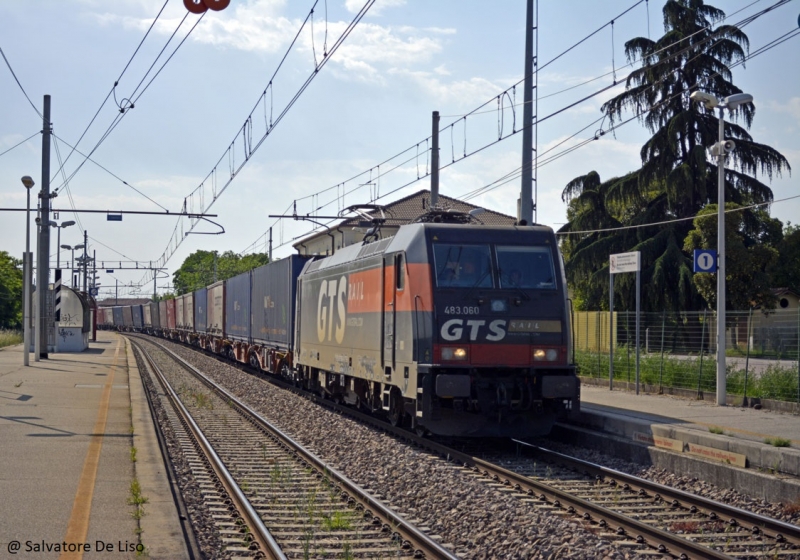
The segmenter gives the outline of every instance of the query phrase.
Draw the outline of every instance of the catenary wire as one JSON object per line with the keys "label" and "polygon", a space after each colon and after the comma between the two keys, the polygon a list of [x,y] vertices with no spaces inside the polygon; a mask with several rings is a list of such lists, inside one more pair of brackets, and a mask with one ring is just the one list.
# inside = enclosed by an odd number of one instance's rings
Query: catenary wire
{"label": "catenary wire", "polygon": [[135,187],[93,159],[81,152],[59,137],[54,134],[53,135],[56,139],[72,149],[80,155],[86,158],[86,160],[92,163],[119,181],[124,185],[130,188],[156,205],[167,212],[170,212],[167,208],[156,201],[146,194]]}
{"label": "catenary wire", "polygon": [[[77,141],[74,145],[75,146],[65,159],[62,165],[66,165],[75,150],[87,133],[99,115],[108,100],[114,93],[117,86],[137,54],[166,7],[170,0],[166,0],[164,4],[153,21],[142,39],[127,63],[116,80],[103,101]],[[60,169],[52,176],[55,177]]]}
{"label": "catenary wire", "polygon": [[[766,52],[788,40],[800,34],[800,30],[795,29],[780,36],[754,51],[740,61],[737,62],[730,65],[729,68],[734,68]],[[600,139],[601,136],[595,136],[581,142],[578,145],[570,147],[559,153],[552,156],[545,161],[538,164],[542,166],[568,154],[596,140]],[[622,127],[639,118],[645,113],[670,100],[666,99],[651,107],[644,111],[642,111],[623,121],[613,126],[608,132],[615,131]],[[379,197],[380,199],[395,193],[420,180],[425,177],[420,177],[420,178],[412,180],[390,191]],[[504,176],[507,177],[513,173],[517,173],[517,175],[498,184],[492,183],[493,187],[484,191],[481,195],[518,178],[520,173],[519,169]],[[330,220],[324,224],[326,226],[337,221],[338,220]],[[292,239],[293,241],[310,233],[305,233]],[[775,5],[763,11],[762,15],[775,7]],[[441,170],[453,164],[453,163],[440,167]],[[787,1],[783,1],[776,4],[777,5],[783,5]],[[645,224],[636,227],[645,227],[651,224]],[[274,248],[279,248],[287,243],[283,243]],[[685,91],[685,90],[676,94],[674,95],[682,95]],[[768,202],[766,203],[761,203],[761,205],[771,204],[773,202]],[[319,230],[319,228],[313,228],[311,232]],[[553,114],[544,117],[547,118],[554,116]],[[591,124],[584,128],[584,130],[592,125]],[[520,132],[519,130],[512,134],[512,135]],[[566,109],[560,109],[559,112],[560,112]],[[546,119],[543,119],[538,122],[544,121]],[[477,150],[474,154],[481,150]],[[501,177],[498,181],[502,181]]]}
{"label": "catenary wire", "polygon": [[38,131],[25,139],[4,151],[0,153],[0,157],[20,146],[41,133],[41,131]]}
{"label": "catenary wire", "polygon": [[15,81],[29,103],[34,110],[40,118],[44,118],[42,114],[36,107],[31,100],[15,73],[9,61],[6,56],[1,47],[0,48],[0,54],[5,62]]}

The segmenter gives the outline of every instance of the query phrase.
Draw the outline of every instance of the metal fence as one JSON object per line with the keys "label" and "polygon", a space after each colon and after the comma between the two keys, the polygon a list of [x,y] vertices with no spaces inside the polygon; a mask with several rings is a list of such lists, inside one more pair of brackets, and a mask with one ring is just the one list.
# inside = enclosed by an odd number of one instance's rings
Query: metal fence
{"label": "metal fence", "polygon": [[[800,309],[783,309],[767,312],[758,309],[746,311],[727,311],[726,319],[727,392],[745,397],[756,397],[800,403]],[[708,310],[699,312],[669,313],[641,313],[640,318],[640,382],[660,388],[670,387],[708,392],[716,392],[717,325],[715,312]],[[614,312],[612,329],[610,312],[577,312],[573,314],[574,349],[581,376],[608,379],[610,348],[613,340],[614,379],[629,382],[636,381],[636,312]]]}

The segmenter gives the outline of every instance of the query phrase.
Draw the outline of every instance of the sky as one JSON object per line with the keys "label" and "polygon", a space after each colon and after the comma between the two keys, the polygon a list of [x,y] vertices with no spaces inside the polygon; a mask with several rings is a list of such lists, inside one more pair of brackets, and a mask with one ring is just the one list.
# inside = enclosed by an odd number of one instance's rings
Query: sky
{"label": "sky", "polygon": [[[100,270],[101,296],[153,294],[150,273],[118,269],[129,261],[163,263],[169,277],[158,279],[159,293],[169,289],[172,274],[189,254],[200,249],[243,253],[267,251],[267,232],[272,226],[274,258],[293,253],[292,243],[310,232],[314,223],[268,217],[296,212],[323,223],[349,205],[372,202],[385,204],[430,186],[428,153],[432,111],[440,112],[440,193],[516,217],[522,144],[523,95],[525,12],[524,0],[378,0],[358,19],[367,0],[234,0],[225,10],[189,15],[181,0],[32,0],[0,3],[0,46],[17,80],[3,60],[0,67],[0,208],[26,208],[23,174],[34,178],[33,201],[42,183],[42,109],[44,95],[50,95],[53,130],[50,171],[54,208],[164,212],[207,210],[215,224],[191,222],[164,215],[125,214],[122,221],[108,221],[105,213],[79,213],[79,225],[61,228],[61,244],[82,244],[85,229]],[[604,180],[640,168],[640,148],[650,135],[637,120],[610,132],[599,107],[622,90],[629,71],[623,45],[633,37],[659,38],[664,32],[660,0],[569,0],[540,3],[538,33],[538,124],[537,222],[557,228],[567,220],[561,194],[568,181],[595,169]],[[797,175],[800,171],[800,39],[794,38],[733,69],[733,83],[755,98],[754,140],[772,146],[786,157],[795,172],[763,179],[775,193],[771,214],[784,222],[800,223],[800,197]],[[793,0],[744,27],[752,51],[797,28],[800,2]],[[0,249],[21,258],[25,243],[25,212],[0,211]],[[725,11],[732,25],[774,4],[775,0],[719,0],[709,3]],[[51,264],[58,260],[56,229],[51,234]],[[72,212],[61,212],[56,221],[77,220]],[[71,260],[71,251],[64,250],[59,259]]]}

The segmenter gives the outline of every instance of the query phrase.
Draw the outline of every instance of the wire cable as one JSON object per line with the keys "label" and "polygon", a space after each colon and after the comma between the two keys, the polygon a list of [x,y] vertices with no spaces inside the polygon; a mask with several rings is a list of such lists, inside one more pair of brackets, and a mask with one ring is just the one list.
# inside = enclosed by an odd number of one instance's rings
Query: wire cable
{"label": "wire cable", "polygon": [[[116,88],[125,73],[139,51],[145,40],[152,30],[169,2],[169,0],[165,0],[165,2],[132,55],[99,107],[74,146],[75,146],[64,161],[62,166],[68,162],[73,153],[93,124],[110,97],[114,94]],[[53,176],[54,179],[61,170],[59,168]]]}
{"label": "wire cable", "polygon": [[36,107],[33,103],[16,75],[8,59],[0,46],[0,54],[5,62],[15,81],[29,103],[39,117],[43,119],[43,115]]}
{"label": "wire cable", "polygon": [[[734,68],[770,50],[796,36],[800,35],[800,30],[795,29],[783,34],[764,45],[743,58],[743,59],[732,64],[727,68],[731,69]],[[677,96],[685,94],[687,89],[685,89],[645,110],[641,111],[627,119],[618,123],[605,133],[613,132],[639,118],[646,113],[653,110],[664,103],[666,103]],[[518,178],[521,173],[521,168],[507,174],[503,177],[490,184],[475,191],[484,191],[469,197],[473,198],[479,194],[483,194]],[[552,162],[600,138],[606,133],[597,135],[583,141],[577,145],[566,149],[543,161],[538,165],[542,166]],[[745,25],[780,6],[785,4],[790,0],[782,0],[759,13],[744,20]],[[378,198],[383,198],[401,190],[424,178],[424,176],[408,182],[395,189],[386,193]],[[542,122],[575,105],[573,104],[555,112],[540,120]],[[469,155],[472,155],[491,145],[498,143],[496,141]],[[597,120],[582,129],[583,131],[593,125]],[[333,223],[338,220],[331,220],[324,225]],[[311,232],[317,231],[321,228],[314,227]],[[440,169],[444,169],[453,163],[440,167]],[[516,131],[509,135],[509,137],[520,132]],[[562,144],[568,140],[569,138],[559,143]],[[302,237],[310,234],[306,233],[299,237]],[[571,138],[580,133],[572,134]],[[649,87],[654,87],[658,84],[653,84]],[[516,173],[517,174],[507,179],[506,178]],[[761,203],[763,204],[770,204],[771,202]],[[328,205],[324,205],[318,209],[323,208]],[[275,248],[285,245],[284,243]],[[696,55],[701,57],[702,54]],[[548,152],[553,150],[552,147]],[[348,194],[353,193],[351,190]],[[293,240],[299,238],[295,237]],[[689,88],[696,86],[697,84]]]}
{"label": "wire cable", "polygon": [[20,146],[41,133],[41,131],[38,131],[25,139],[4,151],[0,153],[0,157]]}

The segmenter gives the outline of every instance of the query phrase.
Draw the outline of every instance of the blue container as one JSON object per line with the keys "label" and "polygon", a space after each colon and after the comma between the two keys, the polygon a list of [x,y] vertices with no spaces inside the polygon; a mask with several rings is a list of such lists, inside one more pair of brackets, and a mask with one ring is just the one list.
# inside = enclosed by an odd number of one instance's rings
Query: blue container
{"label": "blue container", "polygon": [[202,288],[194,292],[194,324],[195,332],[201,333],[205,333],[207,330],[207,288]]}
{"label": "blue container", "polygon": [[132,309],[132,316],[133,328],[139,330],[143,329],[143,310],[141,305],[133,305],[131,311]]}
{"label": "blue container", "polygon": [[251,332],[250,302],[251,298],[251,272],[247,272],[230,278],[226,282],[225,334],[229,339],[249,341]]}
{"label": "blue container", "polygon": [[310,257],[291,255],[290,257],[267,264],[252,271],[251,305],[252,312],[251,331],[252,338],[255,343],[287,349],[291,348],[294,332],[294,323],[297,279],[305,263]]}

